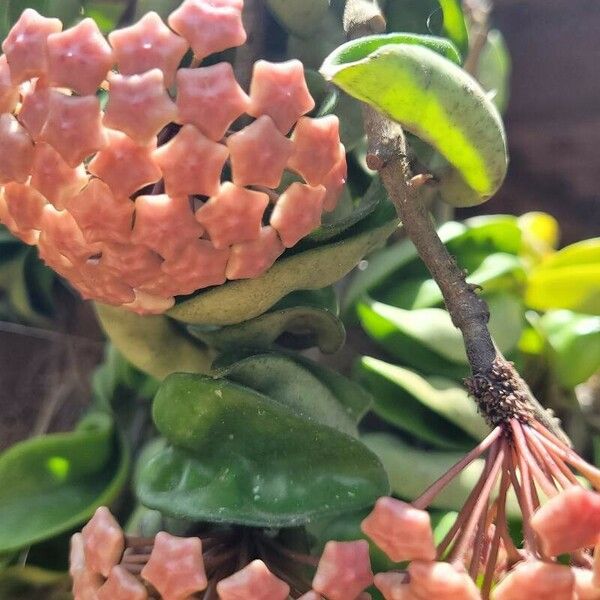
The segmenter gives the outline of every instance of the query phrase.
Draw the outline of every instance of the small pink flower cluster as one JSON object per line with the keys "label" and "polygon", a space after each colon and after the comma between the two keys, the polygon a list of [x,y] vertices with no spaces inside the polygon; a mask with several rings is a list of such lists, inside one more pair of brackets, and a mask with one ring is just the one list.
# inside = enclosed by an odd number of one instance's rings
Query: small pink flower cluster
{"label": "small pink flower cluster", "polygon": [[[240,86],[229,63],[178,69],[180,62],[191,46],[197,63],[209,55],[244,44],[246,37],[242,21],[243,0],[186,0],[168,18],[169,27],[152,11],[132,26],[112,32],[106,41],[91,18],[63,31],[59,19],[45,18],[32,9],[26,9],[3,42],[0,60],[0,221],[26,243],[38,246],[41,258],[86,297],[142,313],[162,313],[173,305],[175,297],[230,280],[259,277],[288,249],[320,225],[323,211],[333,211],[346,181],[345,150],[339,139],[339,122],[334,116],[313,119],[303,116],[315,107],[299,60],[280,63],[256,62],[248,95]],[[244,114],[255,118],[247,127],[231,132],[232,125]],[[297,180],[278,194],[285,172],[291,172]],[[98,89],[108,89],[107,105],[102,111]]]}

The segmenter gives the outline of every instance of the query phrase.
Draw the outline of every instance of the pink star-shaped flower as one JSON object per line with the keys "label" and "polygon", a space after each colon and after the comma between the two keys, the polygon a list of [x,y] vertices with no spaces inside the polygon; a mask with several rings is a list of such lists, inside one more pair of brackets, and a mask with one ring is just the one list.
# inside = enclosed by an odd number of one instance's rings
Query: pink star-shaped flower
{"label": "pink star-shaped flower", "polygon": [[275,262],[285,249],[276,231],[271,227],[268,226],[261,229],[258,239],[248,242],[236,244],[231,247],[231,252],[227,267],[226,273],[227,279],[234,280],[239,279],[254,278],[258,277],[267,271]]}
{"label": "pink star-shaped flower", "polygon": [[331,212],[335,209],[346,184],[347,178],[347,164],[345,150],[343,144],[339,144],[339,156],[338,160],[332,169],[323,180],[323,184],[326,189],[326,194],[323,207],[325,212]]}
{"label": "pink star-shaped flower", "polygon": [[98,179],[92,179],[82,191],[67,202],[67,208],[74,218],[82,232],[86,241],[90,243],[107,241],[125,243],[130,240],[134,209],[134,203],[125,196],[116,196],[105,183]]}
{"label": "pink star-shaped flower", "polygon": [[120,526],[106,507],[99,507],[93,517],[84,527],[82,533],[86,563],[90,569],[108,578],[111,569],[119,562],[124,550],[124,535]]}
{"label": "pink star-shaped flower", "polygon": [[178,254],[181,247],[198,238],[202,235],[203,231],[200,225],[195,219],[187,197],[172,197],[164,194],[158,195],[139,196],[135,201],[136,215],[132,238],[133,243],[142,244],[167,258]]}
{"label": "pink star-shaped flower", "polygon": [[231,153],[231,161],[233,182],[238,186],[253,185],[260,185],[275,188],[280,184],[284,169],[293,151],[293,143],[279,132],[269,116],[261,116],[254,122],[243,129],[227,138],[227,145]]}
{"label": "pink star-shaped flower", "polygon": [[435,598],[439,600],[481,600],[479,590],[467,572],[458,569],[449,563],[444,562],[422,561],[415,560],[410,563],[408,571],[410,575],[410,588],[416,598]]}
{"label": "pink star-shaped flower", "polygon": [[115,275],[132,288],[138,288],[160,276],[162,260],[155,252],[143,245],[131,243],[104,243],[100,264]]}
{"label": "pink star-shaped flower", "polygon": [[[575,578],[573,572],[568,566],[538,561],[529,561],[517,565],[499,584],[494,590],[491,597],[495,600],[519,600],[529,598],[537,600],[573,600],[575,596]],[[445,595],[442,600],[446,599]]]}
{"label": "pink star-shaped flower", "polygon": [[373,574],[371,570],[368,543],[364,540],[348,542],[341,542],[331,541],[326,544],[313,580],[313,588],[329,600],[346,600],[356,597],[373,582]]}
{"label": "pink star-shaped flower", "polygon": [[221,600],[274,600],[287,600],[290,590],[288,585],[271,573],[263,561],[255,560],[243,569],[220,581],[217,585],[217,592]]}
{"label": "pink star-shaped flower", "polygon": [[161,169],[164,179],[166,193],[173,196],[201,195],[210,196],[218,192],[220,184],[221,172],[229,154],[227,147],[207,138],[192,125],[184,125],[175,137],[167,143],[155,150],[152,155],[155,162]]}
{"label": "pink star-shaped flower", "polygon": [[117,566],[112,568],[108,578],[104,584],[98,590],[96,596],[98,600],[147,600],[148,594],[143,584],[124,568],[120,566]]}
{"label": "pink star-shaped flower", "polygon": [[177,116],[177,109],[164,87],[163,75],[161,69],[153,69],[141,75],[125,76],[113,73],[109,75],[110,92],[104,119],[105,126],[124,132],[140,145],[148,145],[161,129],[167,124],[175,120]]}
{"label": "pink star-shaped flower", "polygon": [[92,18],[85,18],[74,26],[60,33],[51,34],[48,38],[48,77],[50,85],[72,89],[81,95],[94,94],[112,66],[114,62],[112,50]]}
{"label": "pink star-shaped flower", "polygon": [[31,78],[43,76],[48,68],[47,42],[48,36],[62,30],[62,24],[60,20],[55,18],[45,18],[31,8],[26,8],[1,45],[10,67],[11,77],[14,84],[19,84]]}
{"label": "pink star-shaped flower", "polygon": [[28,245],[36,245],[39,240],[40,231],[33,229],[24,229],[20,228],[9,212],[3,190],[0,187],[0,222],[16,237]]}
{"label": "pink star-shaped flower", "polygon": [[8,113],[0,114],[0,184],[8,183],[12,181],[23,183],[28,179],[32,169],[34,154],[34,147],[33,142],[26,130],[20,124],[12,114]]}
{"label": "pink star-shaped flower", "polygon": [[377,573],[374,578],[375,585],[382,594],[386,600],[416,600],[416,596],[413,595],[405,573],[391,572],[385,572],[383,573]]}
{"label": "pink star-shaped flower", "polygon": [[12,182],[6,185],[3,190],[4,200],[9,213],[20,230],[41,230],[42,226],[43,211],[47,203],[44,197],[34,189],[27,185]]}
{"label": "pink star-shaped flower", "polygon": [[77,266],[74,272],[68,276],[69,281],[75,286],[84,299],[89,299],[117,306],[134,301],[135,297],[133,290],[120,277],[110,270],[105,268],[98,259],[93,258]]}
{"label": "pink star-shaped flower", "polygon": [[218,193],[207,201],[196,213],[196,218],[209,234],[213,245],[218,249],[226,248],[233,244],[251,241],[257,239],[260,233],[263,214],[269,202],[269,198],[266,194],[238,187],[227,181],[221,187]]}
{"label": "pink star-shaped flower", "polygon": [[134,25],[111,32],[108,37],[110,43],[113,49],[119,72],[123,75],[129,75],[142,74],[149,70],[157,68],[163,72],[165,86],[169,87],[173,84],[177,68],[188,48],[187,42],[168,28],[156,12],[148,12]]}
{"label": "pink star-shaped flower", "polygon": [[174,305],[175,301],[174,297],[162,297],[153,295],[137,289],[136,288],[134,301],[122,305],[129,310],[141,315],[145,315],[162,314],[168,310]]}
{"label": "pink star-shaped flower", "polygon": [[142,578],[151,583],[156,589],[164,600],[184,600],[194,593],[206,589],[207,583],[202,553],[202,544],[200,538],[184,538],[173,536],[165,532],[160,532],[156,535],[154,546],[149,561],[144,567],[141,573]]}
{"label": "pink star-shaped flower", "polygon": [[101,122],[100,104],[97,98],[93,96],[84,96],[80,97],[68,96],[52,89],[50,95],[48,117],[40,133],[40,140],[48,143],[58,152],[69,166],[75,167],[91,154],[103,148],[106,144],[106,135]]}
{"label": "pink star-shaped flower", "polygon": [[165,261],[162,266],[163,272],[172,277],[178,289],[177,295],[183,295],[192,293],[199,289],[224,283],[226,279],[225,272],[229,254],[229,249],[218,250],[207,240],[194,239],[182,246],[178,253]]}
{"label": "pink star-shaped flower", "polygon": [[105,581],[100,575],[89,570],[85,562],[84,546],[82,533],[75,533],[71,539],[69,561],[69,573],[73,582],[72,591],[75,598],[83,600],[91,599],[95,598],[95,594]]}
{"label": "pink star-shaped flower", "polygon": [[256,117],[263,115],[269,115],[283,134],[287,134],[299,118],[313,109],[315,104],[306,84],[303,65],[299,60],[294,59],[286,62],[278,63],[273,63],[262,60],[257,61],[254,66],[250,90],[250,103],[249,114]]}
{"label": "pink star-shaped flower", "polygon": [[185,0],[178,9],[171,13],[168,19],[170,27],[188,41],[197,59],[203,59],[211,54],[244,44],[247,38],[241,18],[242,9],[239,0],[220,0],[216,2],[212,0]]}
{"label": "pink star-shaped flower", "polygon": [[19,90],[17,86],[12,83],[10,71],[7,60],[5,55],[0,55],[0,114],[5,113],[12,112],[16,106],[19,99]]}
{"label": "pink star-shaped flower", "polygon": [[600,541],[600,494],[577,486],[572,486],[551,499],[535,512],[531,520],[531,526],[540,538],[545,553],[550,556],[556,556],[566,553],[570,553],[580,549],[597,545]]}
{"label": "pink star-shaped flower", "polygon": [[323,183],[325,178],[339,160],[339,120],[335,115],[314,119],[306,117],[300,118],[294,130],[292,137],[294,144],[294,152],[289,161],[288,166],[302,176],[309,185],[315,186]]}
{"label": "pink star-shaped flower", "polygon": [[177,73],[177,104],[179,112],[179,120],[184,123],[191,123],[211,139],[217,141],[222,140],[230,125],[241,115],[248,110],[249,98],[236,81],[232,66],[228,63],[223,62],[212,66],[190,69],[180,69]]}
{"label": "pink star-shaped flower", "polygon": [[107,130],[108,143],[106,147],[96,154],[88,166],[89,171],[104,181],[116,195],[127,197],[149,184],[158,181],[161,177],[161,171],[152,159],[152,152],[155,148],[155,144],[150,144],[146,146],[139,146],[124,133],[114,130]]}
{"label": "pink star-shaped flower", "polygon": [[320,225],[324,199],[326,191],[323,186],[313,187],[295,182],[288,187],[278,200],[271,216],[270,223],[278,232],[283,243],[288,248],[294,246],[298,241],[310,233]]}
{"label": "pink star-shaped flower", "polygon": [[404,502],[390,497],[382,497],[376,502],[374,510],[370,514],[362,523],[361,528],[394,562],[417,559],[422,560],[435,560],[436,552],[429,515],[426,511],[419,510]]}
{"label": "pink star-shaped flower", "polygon": [[41,142],[36,144],[30,185],[38,191],[59,210],[65,208],[66,202],[82,190],[89,181],[89,177],[86,173],[84,166],[81,164],[74,168],[70,167],[50,145]]}
{"label": "pink star-shaped flower", "polygon": [[50,102],[50,88],[40,78],[33,83],[29,83],[23,84],[22,88],[24,88],[21,108],[18,115],[18,119],[25,127],[34,140],[38,141],[42,129],[48,117],[49,106]]}

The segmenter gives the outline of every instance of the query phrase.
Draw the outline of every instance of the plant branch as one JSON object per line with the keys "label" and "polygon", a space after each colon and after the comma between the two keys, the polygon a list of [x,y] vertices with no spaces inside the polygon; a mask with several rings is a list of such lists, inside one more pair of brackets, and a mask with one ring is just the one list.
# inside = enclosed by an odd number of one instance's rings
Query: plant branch
{"label": "plant branch", "polygon": [[[555,418],[539,404],[524,381],[494,345],[488,326],[489,312],[487,304],[476,292],[476,288],[466,282],[466,273],[458,265],[438,236],[425,202],[421,197],[427,178],[422,176],[412,177],[406,155],[405,141],[401,126],[369,106],[364,104],[363,113],[368,142],[367,163],[372,169],[377,170],[402,222],[403,227],[440,289],[453,323],[462,333],[472,376],[466,383],[490,425],[507,424],[512,417],[524,421],[537,420],[563,439],[566,438]],[[376,3],[368,0],[347,0],[344,18],[344,24],[348,37],[355,38],[381,32],[381,21],[373,17],[372,10]]]}

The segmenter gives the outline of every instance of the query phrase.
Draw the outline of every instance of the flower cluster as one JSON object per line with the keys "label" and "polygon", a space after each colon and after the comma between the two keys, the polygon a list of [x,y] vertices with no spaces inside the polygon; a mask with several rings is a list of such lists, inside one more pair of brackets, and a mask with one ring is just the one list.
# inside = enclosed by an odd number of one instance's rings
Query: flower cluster
{"label": "flower cluster", "polygon": [[[299,60],[280,63],[256,62],[248,94],[240,87],[229,62],[197,67],[206,56],[242,45],[247,40],[242,21],[243,0],[186,0],[169,16],[168,26],[152,11],[132,26],[112,32],[106,40],[89,17],[64,32],[59,19],[46,18],[27,8],[4,40],[0,60],[0,221],[26,243],[38,246],[41,258],[86,297],[144,313],[161,313],[174,304],[174,297],[231,280],[258,277],[271,267],[277,257],[320,225],[323,211],[333,211],[346,179],[345,151],[340,141],[337,117],[306,118],[314,106]],[[195,57],[191,68],[178,68],[190,47]]]}

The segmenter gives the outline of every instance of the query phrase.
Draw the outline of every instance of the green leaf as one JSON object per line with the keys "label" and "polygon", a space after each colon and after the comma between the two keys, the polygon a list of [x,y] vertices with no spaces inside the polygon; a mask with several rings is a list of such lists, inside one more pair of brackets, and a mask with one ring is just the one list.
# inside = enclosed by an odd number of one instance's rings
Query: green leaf
{"label": "green leaf", "polygon": [[499,30],[494,29],[489,32],[484,46],[481,52],[477,68],[477,79],[486,91],[493,93],[492,100],[502,114],[506,109],[508,104],[510,92],[510,77],[512,68],[510,54],[502,34]]}
{"label": "green leaf", "polygon": [[106,34],[115,29],[127,7],[126,2],[122,1],[106,0],[85,0],[83,7],[83,15],[94,19],[102,32]]}
{"label": "green leaf", "polygon": [[142,17],[147,13],[151,11],[157,12],[162,18],[166,20],[170,13],[176,9],[181,4],[181,0],[137,0],[136,5],[136,10],[134,20],[136,21]]}
{"label": "green leaf", "polygon": [[345,328],[337,316],[338,311],[337,300],[331,287],[324,290],[294,292],[286,297],[264,314],[239,324],[222,327],[188,325],[187,330],[191,335],[199,339],[206,345],[220,352],[245,348],[269,348],[285,334],[284,341],[296,348],[308,348],[317,345],[322,352],[333,353],[340,349],[345,340]]}
{"label": "green leaf", "polygon": [[363,357],[357,365],[357,376],[373,394],[375,401],[374,411],[386,420],[425,441],[444,449],[468,448],[474,445],[475,441],[483,439],[489,432],[489,428],[478,412],[475,403],[464,388],[449,380],[438,376],[426,378],[411,370],[369,357]]}
{"label": "green leaf", "polygon": [[53,434],[27,440],[10,447],[0,457],[0,552],[6,552],[20,549],[68,530],[85,521],[98,506],[112,502],[124,484],[128,469],[128,455],[123,445],[116,442],[112,420],[106,413],[94,413],[87,417],[74,432]]}
{"label": "green leaf", "polygon": [[385,240],[397,227],[394,210],[389,204],[385,204],[367,218],[344,234],[344,238],[281,258],[264,275],[255,279],[232,281],[200,293],[175,305],[167,314],[174,319],[190,324],[228,325],[242,322],[262,314],[290,292],[305,289],[318,289],[328,286],[345,276],[362,258]]}
{"label": "green leaf", "polygon": [[600,315],[600,238],[595,238],[582,241],[571,245],[548,257],[531,270],[525,297],[527,305],[537,310],[566,309],[589,314]]}
{"label": "green leaf", "polygon": [[266,3],[272,13],[285,29],[292,33],[301,37],[310,37],[318,28],[329,9],[329,0],[302,0],[302,2],[291,0],[266,0]]}
{"label": "green leaf", "polygon": [[518,219],[518,224],[522,232],[522,247],[520,253],[523,258],[532,264],[536,264],[556,250],[558,244],[560,232],[560,228],[556,219],[548,213],[534,211],[521,215]]}
{"label": "green leaf", "polygon": [[136,482],[137,495],[145,505],[178,518],[226,522],[265,527],[295,526],[320,517],[370,506],[379,496],[388,492],[387,480],[379,461],[358,440],[325,426],[302,418],[278,402],[232,382],[185,374],[174,374],[165,380],[155,399],[153,414],[158,429],[174,446],[160,451],[141,469]]}
{"label": "green leaf", "polygon": [[443,13],[443,30],[446,36],[454,43],[461,53],[462,57],[466,57],[469,50],[469,37],[464,15],[461,6],[460,0],[439,0]]}
{"label": "green leaf", "polygon": [[[419,495],[460,460],[465,456],[462,452],[444,452],[419,449],[406,444],[397,437],[386,433],[373,433],[362,436],[364,443],[379,456],[388,473],[393,493],[399,497],[408,501],[416,499]],[[475,486],[485,465],[482,458],[476,460],[463,470],[432,502],[431,507],[448,510],[460,510],[468,496]],[[520,519],[521,515],[517,501],[511,491],[507,504],[507,513],[510,518]]]}
{"label": "green leaf", "polygon": [[[468,206],[478,204],[490,198],[499,188],[506,174],[508,162],[506,140],[501,118],[496,108],[476,81],[458,66],[430,49],[419,45],[393,44],[382,47],[359,59],[347,61],[338,48],[324,62],[320,72],[349,94],[369,104],[403,125],[407,130],[428,142],[454,167],[441,181],[440,192],[446,201],[456,206]],[[365,43],[358,40],[355,44]]]}
{"label": "green leaf", "polygon": [[443,15],[440,7],[439,0],[390,0],[385,3],[385,13],[388,29],[392,31],[405,31],[423,34],[442,34],[442,25]]}
{"label": "green leaf", "polygon": [[584,382],[600,369],[600,317],[580,314],[565,310],[548,311],[537,322],[537,329],[543,332],[550,346],[551,352],[550,357],[554,373],[562,385],[568,388],[573,388],[577,385]]}
{"label": "green leaf", "polygon": [[217,378],[222,377],[258,392],[286,406],[299,416],[309,420],[315,420],[330,427],[356,437],[358,433],[355,422],[325,383],[303,366],[288,356],[272,352],[253,355],[227,365],[220,362],[214,373]]}
{"label": "green leaf", "polygon": [[178,327],[176,322],[165,316],[141,316],[121,308],[96,303],[95,308],[100,324],[107,336],[121,354],[131,363],[144,372],[159,380],[176,371],[208,373],[213,357],[209,350]]}

